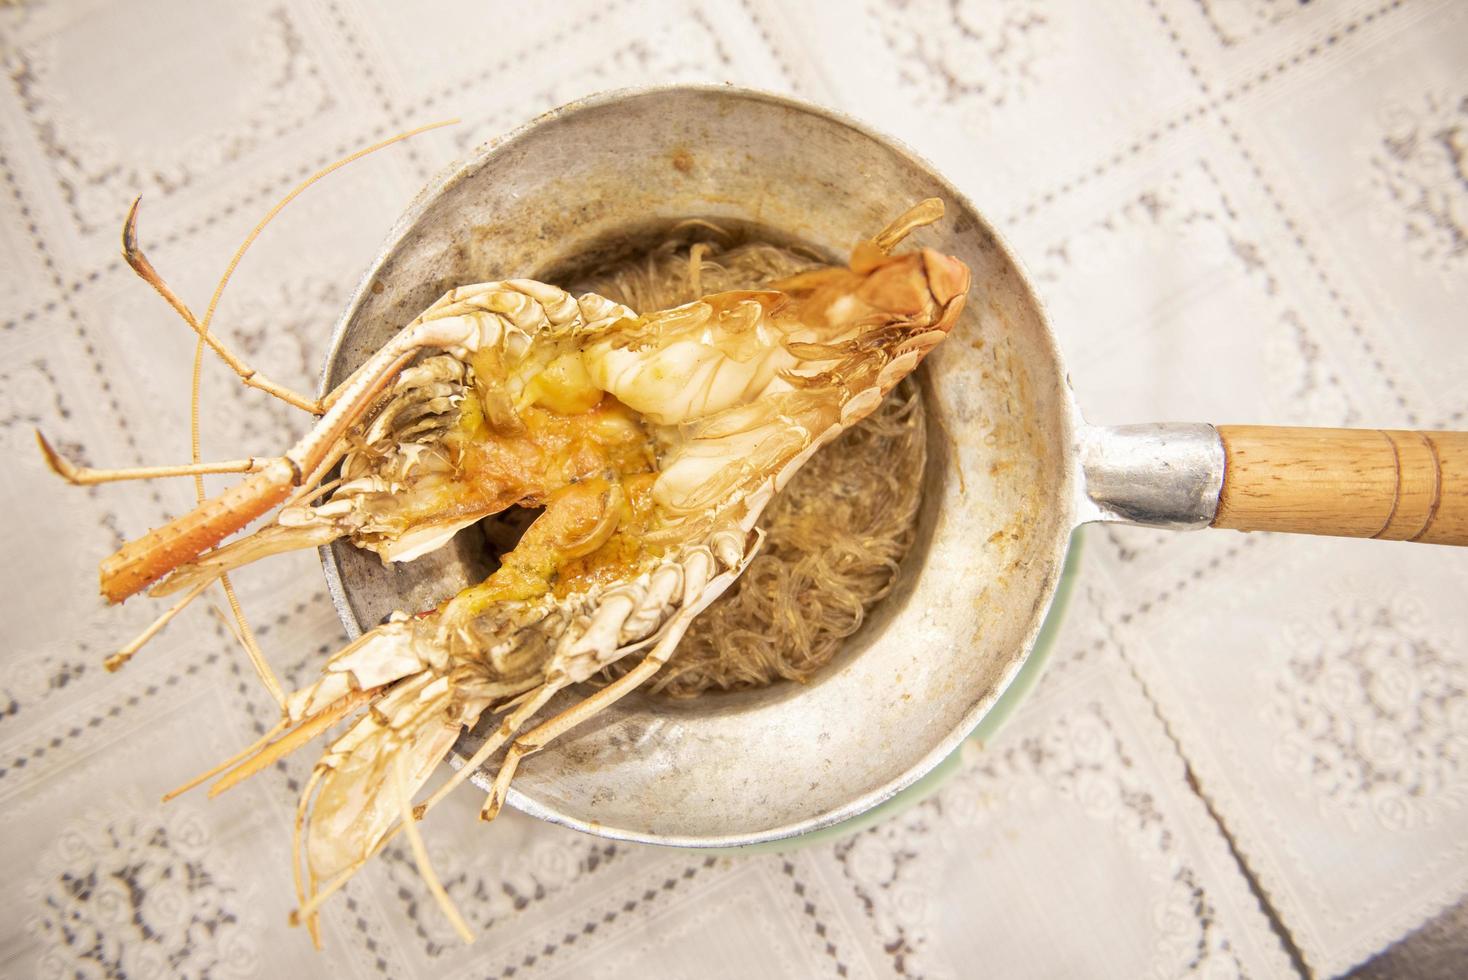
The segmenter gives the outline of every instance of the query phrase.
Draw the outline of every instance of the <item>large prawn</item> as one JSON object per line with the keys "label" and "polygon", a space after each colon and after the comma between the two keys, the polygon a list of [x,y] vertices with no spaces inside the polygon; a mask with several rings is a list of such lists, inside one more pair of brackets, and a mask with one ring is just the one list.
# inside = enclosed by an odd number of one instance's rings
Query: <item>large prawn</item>
{"label": "large prawn", "polygon": [[[148,588],[154,596],[184,595],[153,629],[230,570],[267,555],[345,538],[389,561],[408,561],[444,544],[460,529],[515,505],[545,508],[491,576],[428,611],[399,612],[328,659],[317,681],[284,697],[281,724],[218,770],[213,796],[344,720],[355,719],[318,762],[300,798],[295,835],[298,917],[315,933],[321,903],[400,831],[421,851],[414,823],[464,779],[503,750],[481,817],[495,817],[521,760],[641,685],[669,661],[692,620],[736,579],[760,546],[758,521],[765,506],[809,457],[872,410],[953,328],[970,284],[964,264],[930,249],[893,253],[910,231],[942,217],[942,202],[928,199],[855,248],[849,265],[807,271],[761,289],[719,293],[668,311],[639,313],[595,294],[574,297],[555,286],[524,279],[454,288],[410,323],[319,403],[294,397],[321,415],[309,432],[281,456],[139,471],[93,471],[73,465],[40,440],[51,467],[71,482],[231,471],[248,473],[240,483],[126,545],[100,564],[101,592],[114,604]],[[415,806],[410,804],[460,733],[488,715],[500,722],[467,764]],[[555,694],[635,655],[637,665],[557,716],[530,724]],[[227,543],[223,540],[278,507],[264,527]]]}

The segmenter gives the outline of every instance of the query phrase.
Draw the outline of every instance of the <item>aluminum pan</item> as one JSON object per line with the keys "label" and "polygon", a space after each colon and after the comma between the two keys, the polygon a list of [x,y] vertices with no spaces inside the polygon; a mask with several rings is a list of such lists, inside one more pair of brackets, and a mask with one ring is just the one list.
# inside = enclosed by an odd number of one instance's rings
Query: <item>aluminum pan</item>
{"label": "aluminum pan", "polygon": [[[839,822],[880,803],[936,766],[983,717],[1020,668],[1051,598],[1074,517],[1078,418],[1041,306],[1014,256],[968,201],[916,154],[844,117],[776,95],[719,86],[680,86],[612,93],[563,107],[482,148],[418,197],[399,222],[338,323],[323,381],[327,388],[450,285],[558,268],[606,237],[653,222],[695,216],[765,224],[838,255],[918,197],[939,196],[949,207],[942,225],[918,233],[915,241],[959,255],[974,269],[976,286],[962,323],[923,368],[932,448],[920,537],[896,590],[831,667],[810,684],[675,703],[636,694],[526,761],[508,801],[529,814],[602,836],[655,843],[723,847],[788,837]],[[475,578],[473,548],[455,547],[410,565],[388,569],[340,545],[322,555],[333,600],[351,633],[393,607],[421,608]],[[466,735],[455,751],[470,752],[478,740]]]}

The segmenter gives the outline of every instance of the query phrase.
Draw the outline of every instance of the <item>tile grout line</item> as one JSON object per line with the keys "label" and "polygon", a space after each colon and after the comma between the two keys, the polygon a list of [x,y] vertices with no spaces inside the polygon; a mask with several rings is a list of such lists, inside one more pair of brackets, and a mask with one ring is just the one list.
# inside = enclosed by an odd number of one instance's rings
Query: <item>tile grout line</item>
{"label": "tile grout line", "polygon": [[[1227,846],[1231,856],[1295,970],[1301,977],[1314,977],[1313,973],[1281,914],[1246,859],[1234,834],[1199,781],[1192,762],[1168,717],[1164,714],[1160,700],[1143,677],[1112,622],[1105,620],[1105,626],[1108,636],[1151,708],[1166,737],[1172,744],[1184,768],[1184,775],[1190,790],[1202,804]],[[1210,99],[1207,111],[1215,113],[1241,151],[1242,147],[1223,114],[1222,105],[1233,95],[1227,92],[1223,98],[1213,96],[1210,86],[1171,21],[1156,0],[1148,0],[1148,4],[1173,43],[1191,78],[1205,97]]]}
{"label": "tile grout line", "polygon": [[[1243,158],[1332,299],[1341,304],[1341,311],[1403,409],[1407,405],[1364,335],[1355,315],[1345,304],[1303,236],[1224,109],[1225,105],[1268,77],[1299,64],[1381,16],[1400,7],[1403,0],[1394,0],[1327,35],[1324,44],[1317,43],[1255,79],[1215,97],[1197,64],[1157,0],[1147,1],[1170,37],[1193,80],[1209,100],[1204,111],[1215,114],[1226,135]],[[1182,762],[1189,787],[1197,796],[1223,837],[1236,864],[1296,970],[1304,977],[1315,976],[1305,957],[1243,853],[1233,832],[1202,786],[1180,740],[1152,690],[1118,636],[1114,624],[1106,622],[1106,629],[1132,676],[1138,684]],[[1411,423],[1416,424],[1416,415],[1408,410]]]}
{"label": "tile grout line", "polygon": [[[41,260],[46,269],[47,277],[59,296],[57,303],[62,308],[85,352],[91,369],[111,411],[112,418],[135,462],[145,464],[146,460],[135,438],[102,362],[97,355],[95,346],[78,309],[71,303],[63,282],[59,266],[45,243],[28,202],[7,156],[0,149],[0,178],[6,186],[19,211],[19,217],[26,225],[35,253]],[[150,498],[164,514],[167,509],[155,484],[150,483],[146,490]]]}
{"label": "tile grout line", "polygon": [[[387,118],[389,127],[395,131],[401,131],[404,127],[405,114],[395,107],[395,102],[376,73],[372,69],[372,63],[362,42],[342,11],[338,0],[328,0],[327,7],[341,37],[376,98],[380,108]],[[427,179],[430,169],[422,158],[413,142],[405,141],[404,149],[419,179]]]}
{"label": "tile grout line", "polygon": [[[1404,0],[1394,0],[1327,34],[1319,44],[1266,68],[1218,96],[1173,117],[1124,148],[1105,157],[1089,169],[1034,198],[1003,219],[1005,225],[1017,224],[1108,172],[1162,137],[1200,118],[1218,114],[1222,106],[1269,80],[1308,62],[1347,35],[1402,6]],[[353,145],[365,145],[387,133],[389,125],[378,124],[358,142],[342,144],[334,154],[319,158],[317,165],[298,168],[290,175],[261,186],[257,191],[221,207],[211,218],[189,224],[158,239],[163,246],[181,243],[248,204],[289,186],[311,171],[351,151]],[[394,126],[409,114],[426,109],[513,63],[512,58],[482,72],[461,79],[416,100],[403,110],[394,109],[392,99],[374,76],[370,81],[382,107]],[[64,294],[74,294],[122,264],[116,260],[60,286]],[[9,329],[55,309],[58,304],[55,300],[25,311],[0,323],[0,328]],[[348,39],[353,57],[360,61],[366,57],[354,35]],[[425,168],[417,150],[410,145],[407,150],[421,174]],[[340,27],[342,21],[338,7],[330,5]],[[793,86],[788,67],[781,64]],[[756,20],[756,27],[763,27],[763,21]]]}
{"label": "tile grout line", "polygon": [[[259,184],[255,190],[223,206],[205,218],[191,222],[148,243],[151,248],[165,248],[186,242],[206,229],[239,212],[245,206],[267,199],[278,197],[280,192],[294,185],[316,170],[380,138],[388,132],[387,124],[378,124],[361,140],[339,145],[335,150],[291,171],[279,179]],[[113,259],[70,281],[61,279],[58,271],[54,282],[61,297],[32,308],[0,323],[0,328],[8,330],[57,309],[88,286],[97,282],[103,275],[124,268],[122,258]],[[42,242],[36,241],[36,247],[44,262],[48,251]]]}
{"label": "tile grout line", "polygon": [[[1005,225],[1014,225],[1026,220],[1075,191],[1110,172],[1125,161],[1140,154],[1144,148],[1158,142],[1164,134],[1178,130],[1199,119],[1222,114],[1224,107],[1256,88],[1308,63],[1348,35],[1403,6],[1404,0],[1390,0],[1361,17],[1330,31],[1303,51],[1275,63],[1217,95],[1212,94],[1200,77],[1190,58],[1184,55],[1187,67],[1203,90],[1204,100],[1166,120],[1128,145],[1104,157],[1090,168],[1034,197],[1003,219]],[[1182,39],[1167,25],[1173,41],[1182,49]],[[1152,1],[1148,2],[1165,22],[1166,18]]]}
{"label": "tile grout line", "polygon": [[[250,204],[275,197],[314,171],[383,137],[401,118],[426,109],[458,92],[466,91],[474,84],[511,67],[524,53],[498,63],[485,71],[461,78],[440,90],[415,99],[398,114],[387,105],[382,106],[390,118],[388,123],[378,123],[361,138],[340,143],[331,153],[319,156],[311,163],[293,168],[282,176],[261,182],[254,191],[227,203],[204,219],[194,221],[158,238],[153,247],[167,247],[185,242]],[[66,301],[67,296],[74,295],[106,274],[122,267],[121,259],[114,259],[69,281],[62,280],[58,271],[56,286],[62,297],[31,308],[0,322],[0,330],[11,330],[42,315],[52,312]],[[600,19],[629,0],[614,0],[580,28],[567,28],[551,36],[546,43],[553,44]],[[44,256],[48,253],[42,242],[37,242],[37,251]],[[406,148],[416,163],[418,158],[410,142]],[[374,79],[374,85],[386,100],[387,94]],[[429,169],[420,165],[420,175]],[[358,49],[353,47],[353,56],[358,57]]]}
{"label": "tile grout line", "polygon": [[1110,618],[1102,617],[1108,640],[1114,646],[1130,677],[1135,681],[1183,766],[1185,779],[1190,790],[1201,803],[1227,846],[1228,851],[1269,925],[1300,977],[1309,978],[1315,975],[1276,908],[1244,856],[1234,834],[1215,806],[1213,800],[1204,790],[1178,736],[1151,687],[1143,677]]}
{"label": "tile grout line", "polygon": [[[1411,408],[1365,332],[1360,318],[1342,295],[1272,183],[1266,176],[1258,160],[1247,145],[1224,107],[1233,97],[1233,91],[1215,97],[1191,53],[1156,0],[1147,1],[1174,43],[1189,72],[1204,94],[1212,98],[1212,107],[1225,134],[1248,166],[1311,269],[1349,327],[1380,378],[1405,413],[1408,425],[1419,425],[1419,414]],[[1324,41],[1312,44],[1306,53],[1312,57],[1403,5],[1404,0],[1391,1],[1326,35]],[[1290,65],[1302,63],[1305,59],[1297,53]]]}

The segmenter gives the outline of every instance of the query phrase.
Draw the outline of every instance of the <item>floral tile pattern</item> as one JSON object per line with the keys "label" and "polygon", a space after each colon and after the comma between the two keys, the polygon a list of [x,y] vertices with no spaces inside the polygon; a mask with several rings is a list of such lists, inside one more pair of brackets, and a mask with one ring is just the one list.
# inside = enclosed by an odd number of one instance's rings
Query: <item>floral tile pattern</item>
{"label": "floral tile pattern", "polygon": [[[635,846],[582,835],[511,813],[482,826],[473,792],[450,799],[423,824],[434,866],[479,938],[466,948],[438,913],[408,851],[392,846],[324,910],[325,952],[291,926],[290,826],[310,759],[289,758],[218,799],[158,797],[265,732],[276,712],[216,616],[190,608],[121,674],[107,675],[100,661],[152,618],[143,600],[106,610],[95,596],[96,559],[189,503],[186,484],[60,488],[34,451],[33,428],[93,466],[168,462],[187,453],[192,335],[118,258],[116,233],[133,195],[143,194],[141,233],[152,260],[188,301],[202,306],[238,241],[269,206],[317,168],[393,133],[450,116],[463,121],[357,163],[301,196],[258,241],[220,306],[214,327],[266,373],[300,389],[312,386],[335,315],[395,217],[428,177],[474,147],[560,103],[623,85],[731,82],[826,103],[905,140],[953,179],[1014,243],[1051,312],[1083,411],[1105,424],[1153,420],[1468,427],[1468,352],[1460,315],[1468,289],[1466,7],[1428,0],[1120,0],[864,0],[841,7],[756,0],[575,0],[543,9],[445,0],[398,6],[347,0],[229,5],[22,1],[0,9],[0,424],[9,531],[0,709],[0,863],[12,884],[0,897],[0,976],[600,977],[1335,976],[1392,944],[1468,893],[1468,634],[1463,557],[1446,549],[1093,527],[1073,603],[1041,682],[996,739],[969,746],[939,793],[870,829],[776,853],[710,853]],[[236,582],[266,652],[288,686],[302,683],[343,639],[310,554],[250,568]],[[205,366],[205,453],[237,455],[276,447],[304,422],[210,361]]]}

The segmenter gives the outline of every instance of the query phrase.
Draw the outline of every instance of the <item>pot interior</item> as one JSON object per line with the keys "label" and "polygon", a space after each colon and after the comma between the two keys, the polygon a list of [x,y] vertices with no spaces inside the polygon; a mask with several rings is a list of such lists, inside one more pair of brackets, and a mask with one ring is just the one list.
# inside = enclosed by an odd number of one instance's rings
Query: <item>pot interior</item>
{"label": "pot interior", "polygon": [[[412,205],[342,317],[323,380],[332,387],[449,287],[516,276],[568,281],[579,271],[644,248],[677,220],[703,218],[839,258],[919,198],[940,197],[948,209],[940,224],[917,231],[903,247],[928,246],[961,258],[975,273],[968,305],[958,326],[919,371],[928,415],[929,456],[918,535],[894,590],[814,681],[677,701],[635,693],[523,762],[509,801],[527,812],[606,836],[681,844],[728,845],[788,836],[836,822],[874,805],[922,775],[955,747],[1003,691],[1030,647],[1054,587],[1072,520],[1071,404],[1053,341],[1023,274],[974,208],[918,158],[838,117],[781,98],[722,87],[662,89],[606,96],[556,111],[481,151]],[[324,555],[334,596],[349,632],[370,628],[392,611],[424,609],[484,576],[484,545],[471,528],[435,554],[392,567],[341,542]],[[563,709],[586,692],[564,692],[550,707]],[[470,754],[480,741],[468,733],[455,750]]]}

